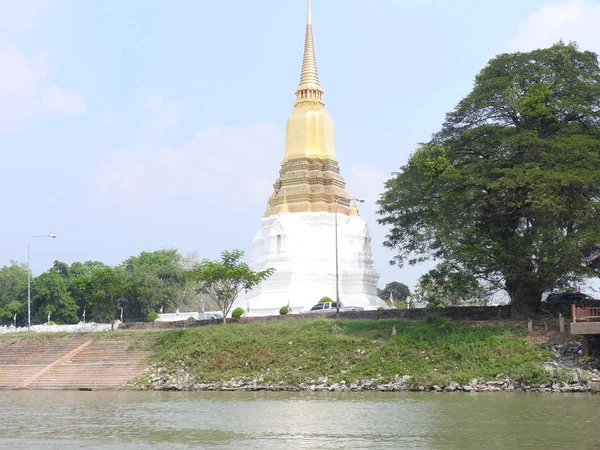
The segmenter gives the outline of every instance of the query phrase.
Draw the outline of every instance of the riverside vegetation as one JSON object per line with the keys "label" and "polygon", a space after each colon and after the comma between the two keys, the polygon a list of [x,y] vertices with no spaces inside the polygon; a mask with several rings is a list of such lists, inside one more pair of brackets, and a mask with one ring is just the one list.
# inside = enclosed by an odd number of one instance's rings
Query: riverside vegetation
{"label": "riverside vegetation", "polygon": [[391,320],[298,320],[268,321],[246,324],[236,323],[225,326],[208,326],[182,330],[168,330],[150,333],[153,338],[154,363],[146,373],[128,385],[128,389],[185,390],[274,390],[351,391],[366,390],[395,391],[405,390],[488,391],[504,390],[571,391],[589,391],[591,378],[600,376],[598,360],[579,358],[579,344],[575,342],[537,342],[529,337],[522,325],[461,322],[432,317],[421,321]]}

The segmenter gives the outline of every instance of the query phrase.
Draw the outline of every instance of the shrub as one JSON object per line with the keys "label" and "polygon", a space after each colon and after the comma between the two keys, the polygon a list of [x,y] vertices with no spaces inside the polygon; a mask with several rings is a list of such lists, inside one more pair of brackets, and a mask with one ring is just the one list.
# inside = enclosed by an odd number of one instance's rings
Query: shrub
{"label": "shrub", "polygon": [[48,325],[57,325],[56,322],[52,321],[50,321],[49,320]]}
{"label": "shrub", "polygon": [[319,303],[331,303],[334,301],[329,297],[326,296],[320,299]]}
{"label": "shrub", "polygon": [[280,310],[280,312],[279,310],[280,315],[287,315],[289,312],[289,308],[287,306],[283,306]]}
{"label": "shrub", "polygon": [[188,317],[187,321],[190,322],[195,322],[196,320],[196,318],[192,316]]}
{"label": "shrub", "polygon": [[232,313],[232,318],[237,319],[241,317],[244,313],[245,312],[243,308],[239,307],[235,309],[234,310]]}
{"label": "shrub", "polygon": [[159,316],[157,312],[153,311],[148,314],[147,319],[148,322],[154,322]]}
{"label": "shrub", "polygon": [[381,306],[376,309],[378,310],[384,310],[386,309],[382,306]]}

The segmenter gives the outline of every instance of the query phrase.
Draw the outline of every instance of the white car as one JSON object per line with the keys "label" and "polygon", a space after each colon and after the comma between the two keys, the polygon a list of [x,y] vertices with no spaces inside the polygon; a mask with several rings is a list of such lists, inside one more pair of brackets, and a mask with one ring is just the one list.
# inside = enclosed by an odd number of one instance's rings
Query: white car
{"label": "white car", "polygon": [[197,319],[198,320],[217,320],[220,318],[215,315],[216,314],[210,313],[199,313]]}
{"label": "white car", "polygon": [[[310,313],[337,313],[337,302],[320,302],[311,308]],[[350,306],[346,306],[348,307],[343,306],[340,301],[340,305],[339,312],[358,311],[364,311],[364,307]]]}

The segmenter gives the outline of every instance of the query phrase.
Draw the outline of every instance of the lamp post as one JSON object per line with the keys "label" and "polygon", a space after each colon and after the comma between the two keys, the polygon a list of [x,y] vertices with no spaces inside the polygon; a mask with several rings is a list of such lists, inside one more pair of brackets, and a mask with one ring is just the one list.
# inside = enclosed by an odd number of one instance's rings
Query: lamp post
{"label": "lamp post", "polygon": [[[335,230],[335,277],[336,305],[336,313],[339,314],[339,307],[340,302],[339,295],[339,269],[338,246],[338,219],[337,221],[338,213],[338,202],[343,198],[336,198],[335,201],[334,226]],[[364,199],[353,198],[349,199],[350,202],[355,201],[355,202],[364,203]]]}
{"label": "lamp post", "polygon": [[32,238],[50,238],[55,239],[57,236],[53,234],[48,234],[46,235],[37,235],[31,236],[28,240],[27,266],[28,268],[28,330],[30,330],[31,324],[31,319],[30,315],[31,311],[31,280],[30,257],[30,242]]}

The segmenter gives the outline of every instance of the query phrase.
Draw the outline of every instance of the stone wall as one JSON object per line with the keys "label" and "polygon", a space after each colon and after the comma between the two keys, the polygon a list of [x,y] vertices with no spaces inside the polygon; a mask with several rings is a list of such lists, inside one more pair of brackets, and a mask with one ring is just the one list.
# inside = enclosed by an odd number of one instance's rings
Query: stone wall
{"label": "stone wall", "polygon": [[[505,320],[510,318],[510,306],[495,306],[493,307],[456,307],[425,309],[401,310],[396,309],[372,311],[364,311],[344,312],[340,313],[339,318],[344,319],[369,319],[373,320],[388,319],[396,319],[419,320],[429,316],[444,317],[459,320],[485,321],[490,320]],[[215,320],[209,321],[203,320],[194,322],[185,320],[176,322],[156,322],[124,323],[119,326],[120,329],[158,329],[189,328],[201,326],[221,324],[223,320]],[[306,320],[329,319],[337,319],[336,314],[328,313],[324,314],[293,314],[285,316],[247,317],[239,319],[227,319],[232,323],[249,323],[272,320],[285,320],[289,318]]]}
{"label": "stone wall", "polygon": [[[137,330],[148,329],[169,329],[190,328],[202,326],[220,324],[223,322],[221,318],[217,320],[204,320],[188,321],[189,320],[162,322],[160,321],[150,322],[138,322],[124,323],[120,324],[119,329]],[[227,320],[231,322],[231,319]]]}

